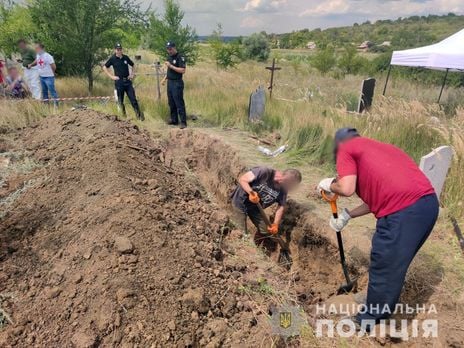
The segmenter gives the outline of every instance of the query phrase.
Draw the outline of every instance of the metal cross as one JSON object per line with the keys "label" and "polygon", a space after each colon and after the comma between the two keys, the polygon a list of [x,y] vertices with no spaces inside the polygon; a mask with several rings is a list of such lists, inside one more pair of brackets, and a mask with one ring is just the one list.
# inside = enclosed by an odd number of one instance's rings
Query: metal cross
{"label": "metal cross", "polygon": [[276,60],[274,57],[273,62],[271,67],[266,67],[266,69],[271,71],[271,77],[270,84],[268,88],[270,92],[270,98],[272,98],[272,94],[274,85],[274,72],[283,69],[280,67],[276,67]]}

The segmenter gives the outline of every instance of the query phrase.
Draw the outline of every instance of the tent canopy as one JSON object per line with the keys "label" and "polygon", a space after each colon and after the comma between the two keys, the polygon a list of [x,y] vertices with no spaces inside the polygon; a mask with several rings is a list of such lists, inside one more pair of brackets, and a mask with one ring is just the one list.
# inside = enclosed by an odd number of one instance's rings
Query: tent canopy
{"label": "tent canopy", "polygon": [[391,65],[407,66],[412,67],[419,67],[437,70],[458,71],[464,71],[464,29],[438,43],[428,46],[400,51],[394,51],[392,58]]}

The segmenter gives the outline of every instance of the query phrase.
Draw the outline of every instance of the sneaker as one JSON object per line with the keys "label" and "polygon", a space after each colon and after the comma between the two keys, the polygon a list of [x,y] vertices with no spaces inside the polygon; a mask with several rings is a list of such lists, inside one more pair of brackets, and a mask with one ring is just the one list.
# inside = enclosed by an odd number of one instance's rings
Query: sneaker
{"label": "sneaker", "polygon": [[183,123],[180,125],[180,129],[184,129],[187,128],[187,124]]}
{"label": "sneaker", "polygon": [[180,124],[177,122],[175,122],[171,120],[171,122],[170,120],[167,124],[171,126],[177,126]]}
{"label": "sneaker", "polygon": [[137,116],[138,119],[143,122],[144,121],[145,121],[144,113],[143,112],[139,112]]}

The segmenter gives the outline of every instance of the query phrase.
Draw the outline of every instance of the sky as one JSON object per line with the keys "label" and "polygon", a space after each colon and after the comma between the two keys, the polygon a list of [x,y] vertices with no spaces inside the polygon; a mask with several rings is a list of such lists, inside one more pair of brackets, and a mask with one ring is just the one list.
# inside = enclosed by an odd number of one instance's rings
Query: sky
{"label": "sky", "polygon": [[[217,23],[221,23],[224,30],[224,35],[246,35],[263,30],[269,33],[283,33],[306,28],[310,29],[334,27],[348,25],[381,19],[395,19],[414,15],[445,14],[452,12],[459,14],[464,14],[464,0],[178,0],[185,13],[184,23],[194,27],[199,35],[209,35],[217,25]],[[156,9],[161,13],[163,0],[141,0],[144,5],[151,5],[152,9]]]}

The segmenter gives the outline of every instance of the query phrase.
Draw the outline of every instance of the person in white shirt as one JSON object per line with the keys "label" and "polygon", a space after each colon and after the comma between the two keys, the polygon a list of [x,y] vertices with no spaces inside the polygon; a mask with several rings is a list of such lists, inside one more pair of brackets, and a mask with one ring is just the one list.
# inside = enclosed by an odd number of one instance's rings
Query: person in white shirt
{"label": "person in white shirt", "polygon": [[37,54],[36,60],[31,64],[29,64],[28,68],[37,67],[39,74],[41,84],[42,92],[42,99],[47,101],[51,99],[55,100],[55,104],[57,104],[58,95],[56,91],[55,84],[55,77],[56,65],[53,56],[46,52],[43,44],[37,43],[35,47],[35,50]]}

